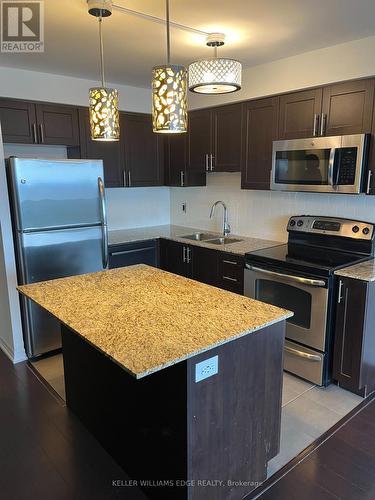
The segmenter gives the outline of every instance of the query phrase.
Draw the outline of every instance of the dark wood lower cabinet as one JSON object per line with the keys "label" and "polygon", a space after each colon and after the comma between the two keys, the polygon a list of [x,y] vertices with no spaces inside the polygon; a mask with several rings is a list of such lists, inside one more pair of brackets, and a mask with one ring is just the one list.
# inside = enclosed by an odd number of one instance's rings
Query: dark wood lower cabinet
{"label": "dark wood lower cabinet", "polygon": [[349,278],[337,277],[336,281],[337,293],[335,336],[333,371],[333,378],[338,382],[340,386],[362,396],[366,396],[375,390],[375,337],[374,333],[375,317],[375,283],[362,281]]}
{"label": "dark wood lower cabinet", "polygon": [[[268,460],[277,452],[280,435],[280,421],[282,378],[282,359],[285,325],[283,321],[178,363],[138,380],[67,327],[62,326],[62,337],[67,403],[69,410],[73,412],[124,470],[146,493],[148,498],[158,500],[241,500],[266,478]],[[218,355],[219,373],[199,382],[195,380],[196,364]],[[165,486],[161,483],[156,487],[157,481],[166,481]],[[268,372],[268,367],[272,367],[272,378]],[[214,485],[214,481],[222,481],[221,485]]]}
{"label": "dark wood lower cabinet", "polygon": [[188,277],[207,284],[240,294],[244,294],[244,257],[240,255],[232,254],[209,248],[185,244],[170,240],[160,239],[160,265],[161,269],[183,276]]}
{"label": "dark wood lower cabinet", "polygon": [[111,245],[109,248],[109,268],[111,269],[139,264],[146,264],[157,268],[159,264],[159,247],[158,240],[147,240],[143,241],[118,245]]}

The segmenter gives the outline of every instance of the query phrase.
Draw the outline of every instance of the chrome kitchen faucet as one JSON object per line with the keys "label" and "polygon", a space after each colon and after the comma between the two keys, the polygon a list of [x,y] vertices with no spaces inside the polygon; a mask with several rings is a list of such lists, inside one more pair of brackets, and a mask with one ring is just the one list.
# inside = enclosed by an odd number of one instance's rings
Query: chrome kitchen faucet
{"label": "chrome kitchen faucet", "polygon": [[215,209],[218,204],[221,204],[223,207],[223,237],[228,236],[231,230],[230,225],[228,221],[228,210],[226,205],[223,201],[219,200],[212,205],[210,213],[210,218],[212,218],[215,212]]}

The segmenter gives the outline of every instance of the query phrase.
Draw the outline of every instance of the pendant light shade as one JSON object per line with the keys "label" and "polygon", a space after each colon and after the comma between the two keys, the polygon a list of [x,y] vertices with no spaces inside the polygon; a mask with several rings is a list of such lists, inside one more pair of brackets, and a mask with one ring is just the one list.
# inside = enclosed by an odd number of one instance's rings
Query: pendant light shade
{"label": "pendant light shade", "polygon": [[97,9],[89,13],[97,16],[99,20],[100,59],[101,79],[101,86],[89,89],[89,113],[91,136],[92,140],[97,141],[118,141],[120,137],[119,114],[118,104],[119,106],[118,91],[115,89],[105,87],[104,68],[104,56],[102,30],[102,18],[104,14],[103,10]]}
{"label": "pendant light shade", "polygon": [[194,62],[189,65],[189,90],[196,93],[207,94],[221,94],[234,92],[241,89],[242,66],[240,62],[234,59],[222,58],[217,57],[217,47],[224,45],[224,35],[220,34],[213,34],[208,36],[207,45],[215,48],[215,57],[201,60]]}
{"label": "pendant light shade", "polygon": [[185,133],[187,130],[187,69],[183,66],[170,64],[170,35],[169,12],[169,0],[166,0],[166,20],[167,42],[167,64],[154,67],[152,77],[152,107],[153,129],[154,133],[165,133],[169,134],[180,133]]}
{"label": "pendant light shade", "polygon": [[118,141],[120,134],[119,120],[118,103],[118,90],[110,88],[99,87],[95,88],[91,88],[89,92],[90,107],[89,108],[91,136],[93,140],[104,141]]}
{"label": "pendant light shade", "polygon": [[166,65],[153,68],[152,98],[153,100],[153,131],[159,133],[182,133],[187,131],[187,71],[184,66],[176,65]]}

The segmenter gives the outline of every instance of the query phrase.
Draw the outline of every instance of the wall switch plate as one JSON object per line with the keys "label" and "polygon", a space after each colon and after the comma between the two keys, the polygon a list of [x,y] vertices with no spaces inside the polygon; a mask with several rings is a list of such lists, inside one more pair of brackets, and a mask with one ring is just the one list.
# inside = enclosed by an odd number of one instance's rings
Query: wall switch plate
{"label": "wall switch plate", "polygon": [[218,356],[214,356],[196,364],[195,367],[195,381],[196,383],[208,378],[218,373]]}

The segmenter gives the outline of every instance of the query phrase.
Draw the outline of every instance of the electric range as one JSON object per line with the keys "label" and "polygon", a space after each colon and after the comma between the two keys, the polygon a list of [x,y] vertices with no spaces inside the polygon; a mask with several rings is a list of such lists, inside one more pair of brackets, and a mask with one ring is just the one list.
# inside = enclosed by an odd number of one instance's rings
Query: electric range
{"label": "electric range", "polygon": [[287,227],[289,243],[248,253],[245,257],[245,295],[293,311],[295,315],[287,321],[284,364],[286,370],[319,385],[328,385],[331,380],[332,350],[334,325],[334,308],[336,297],[334,282],[334,271],[370,259],[374,254],[374,242],[375,230],[373,224],[360,221],[329,217],[303,215],[290,217]]}

